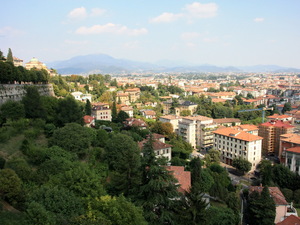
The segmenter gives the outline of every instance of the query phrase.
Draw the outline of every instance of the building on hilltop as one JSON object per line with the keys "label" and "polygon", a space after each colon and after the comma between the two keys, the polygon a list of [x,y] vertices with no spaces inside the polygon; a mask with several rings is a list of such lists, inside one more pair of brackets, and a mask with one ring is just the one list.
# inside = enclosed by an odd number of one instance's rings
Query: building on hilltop
{"label": "building on hilltop", "polygon": [[234,127],[230,127],[218,129],[215,131],[213,131],[214,135],[214,146],[216,150],[220,151],[221,155],[221,161],[229,165],[232,165],[234,159],[239,157],[249,161],[251,164],[251,171],[254,171],[261,160],[262,137],[249,133],[248,130],[242,128],[238,126]]}
{"label": "building on hilltop", "polygon": [[34,57],[27,63],[25,63],[25,67],[28,71],[29,70],[33,68],[35,68],[39,70],[44,69],[48,71],[48,69],[46,65],[38,60],[38,59]]}

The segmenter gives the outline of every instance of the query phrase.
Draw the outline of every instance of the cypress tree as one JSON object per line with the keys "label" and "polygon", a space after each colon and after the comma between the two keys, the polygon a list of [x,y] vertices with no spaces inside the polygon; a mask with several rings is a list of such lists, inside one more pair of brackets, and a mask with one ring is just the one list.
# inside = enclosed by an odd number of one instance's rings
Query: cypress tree
{"label": "cypress tree", "polygon": [[87,99],[85,107],[85,114],[87,115],[91,115],[91,113],[92,107],[90,102],[89,99]]}
{"label": "cypress tree", "polygon": [[115,122],[116,122],[117,118],[117,112],[116,101],[113,102],[112,111],[112,121]]}
{"label": "cypress tree", "polygon": [[7,56],[7,62],[9,62],[13,63],[13,55],[11,49],[9,48]]}

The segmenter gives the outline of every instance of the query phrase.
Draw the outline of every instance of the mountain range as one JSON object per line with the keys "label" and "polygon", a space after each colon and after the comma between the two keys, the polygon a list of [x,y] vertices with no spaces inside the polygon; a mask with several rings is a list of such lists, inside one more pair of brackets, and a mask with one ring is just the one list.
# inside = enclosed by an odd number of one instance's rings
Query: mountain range
{"label": "mountain range", "polygon": [[107,74],[126,74],[135,72],[136,73],[141,72],[148,73],[171,72],[185,73],[198,72],[267,72],[300,72],[300,69],[283,67],[275,65],[262,65],[238,67],[231,66],[227,67],[221,67],[213,65],[206,64],[196,65],[192,65],[187,63],[168,61],[170,60],[159,61],[156,63],[148,63],[123,59],[118,59],[108,55],[104,54],[89,54],[91,55],[77,56],[70,59],[66,60],[51,62],[47,63],[48,67],[56,69],[60,74],[82,74],[82,75],[98,73]]}

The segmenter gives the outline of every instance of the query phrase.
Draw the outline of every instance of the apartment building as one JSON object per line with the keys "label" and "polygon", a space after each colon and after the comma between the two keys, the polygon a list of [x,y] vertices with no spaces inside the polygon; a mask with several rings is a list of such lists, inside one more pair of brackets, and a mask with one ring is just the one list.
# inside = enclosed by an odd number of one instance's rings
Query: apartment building
{"label": "apartment building", "polygon": [[181,103],[180,103],[178,107],[175,108],[175,113],[178,117],[179,116],[181,112],[185,110],[189,110],[191,113],[191,114],[195,113],[198,105],[195,103],[189,101],[185,101]]}
{"label": "apartment building", "polygon": [[290,134],[286,134],[280,135],[280,142],[279,153],[279,157],[282,163],[285,163],[286,154],[286,150],[290,148],[296,147],[300,147],[300,134],[292,133],[288,133]]}
{"label": "apartment building", "polygon": [[284,134],[293,133],[294,127],[287,122],[284,122],[280,120],[271,120],[271,121],[263,123],[259,125],[259,130],[258,135],[262,137],[263,137],[262,148],[264,154],[272,153],[278,155],[276,156],[280,156],[280,150],[279,152],[280,144],[280,135]]}
{"label": "apartment building", "polygon": [[254,170],[261,160],[262,137],[249,133],[248,133],[246,129],[243,129],[238,126],[232,127],[223,128],[213,131],[214,137],[214,148],[220,151],[221,155],[221,161],[231,166],[234,158],[240,157],[247,160],[252,164],[251,171],[255,171]]}
{"label": "apartment building", "polygon": [[96,105],[92,107],[92,116],[97,120],[102,120],[111,121],[112,117],[111,119],[111,109],[105,106],[101,105]]}
{"label": "apartment building", "polygon": [[285,152],[285,164],[290,170],[291,171],[296,173],[300,175],[300,146],[296,147],[294,147],[286,149]]}
{"label": "apartment building", "polygon": [[164,123],[167,122],[171,123],[173,127],[173,131],[174,133],[178,133],[178,128],[179,120],[180,122],[182,117],[174,115],[164,115],[166,116],[162,116],[159,118],[159,122],[160,121]]}
{"label": "apartment building", "polygon": [[197,115],[199,116],[192,116],[182,117],[181,121],[178,121],[178,135],[182,136],[185,141],[189,142],[192,146],[194,148],[200,148],[206,150],[210,149],[213,145],[213,135],[212,131],[216,129],[218,125],[214,123],[212,118],[207,117]]}
{"label": "apartment building", "polygon": [[140,97],[140,89],[138,88],[129,88],[131,89],[127,89],[124,91],[127,95],[128,94],[130,104],[132,102],[133,102],[137,101]]}

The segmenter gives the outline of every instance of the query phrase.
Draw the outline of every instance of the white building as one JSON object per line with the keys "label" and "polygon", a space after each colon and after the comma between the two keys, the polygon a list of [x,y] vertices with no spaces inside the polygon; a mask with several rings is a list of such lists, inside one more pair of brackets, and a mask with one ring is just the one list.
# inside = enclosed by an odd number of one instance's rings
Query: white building
{"label": "white building", "polygon": [[92,95],[90,94],[82,94],[84,93],[77,91],[79,92],[72,92],[71,95],[74,96],[74,97],[76,100],[86,102],[88,99],[91,103],[92,101]]}
{"label": "white building", "polygon": [[242,128],[238,127],[232,127],[222,128],[217,130],[213,132],[214,134],[214,148],[220,151],[221,155],[221,161],[229,165],[232,165],[233,159],[240,157],[249,161],[253,165],[250,171],[254,171],[256,167],[261,160],[262,139],[263,138],[253,134],[248,133],[245,129],[240,129]]}
{"label": "white building", "polygon": [[173,128],[173,132],[178,133],[178,128],[179,120],[180,122],[182,118],[181,116],[171,115],[164,115],[166,116],[161,116],[159,119],[159,121],[164,122],[162,123],[168,122],[172,124]]}
{"label": "white building", "polygon": [[291,171],[299,174],[300,176],[300,147],[298,146],[296,147],[294,147],[286,149],[286,153],[285,164]]}

